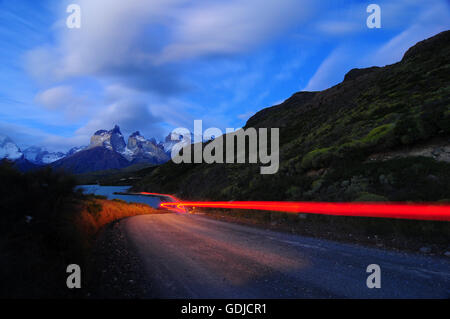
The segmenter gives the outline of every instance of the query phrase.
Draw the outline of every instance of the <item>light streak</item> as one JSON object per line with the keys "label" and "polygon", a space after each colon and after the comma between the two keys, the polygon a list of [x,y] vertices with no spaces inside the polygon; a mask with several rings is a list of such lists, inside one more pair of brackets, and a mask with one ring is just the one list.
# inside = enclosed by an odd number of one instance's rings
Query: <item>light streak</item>
{"label": "light streak", "polygon": [[165,202],[160,204],[160,206],[168,209],[173,208],[196,207],[230,209],[263,210],[268,211],[276,211],[292,213],[302,213],[342,216],[374,217],[381,218],[409,219],[420,220],[450,221],[450,205],[428,204],[392,203],[346,203],[324,202],[285,202],[263,201],[246,201],[224,202],[207,202],[193,201],[191,202]]}
{"label": "light streak", "polygon": [[166,194],[155,193],[143,192],[141,192],[137,194],[146,195],[161,197],[168,197],[175,201],[175,202],[179,202],[181,201],[172,195]]}

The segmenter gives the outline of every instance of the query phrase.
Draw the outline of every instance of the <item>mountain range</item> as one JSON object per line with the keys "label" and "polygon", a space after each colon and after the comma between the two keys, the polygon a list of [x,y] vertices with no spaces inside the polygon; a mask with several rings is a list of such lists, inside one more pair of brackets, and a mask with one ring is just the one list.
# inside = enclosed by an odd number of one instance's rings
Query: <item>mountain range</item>
{"label": "mountain range", "polygon": [[23,170],[27,170],[43,166],[47,166],[64,169],[73,173],[77,174],[102,170],[115,169],[119,169],[136,164],[144,163],[153,164],[161,164],[169,160],[172,147],[178,142],[172,140],[170,135],[165,138],[164,142],[158,143],[155,138],[147,139],[137,131],[130,135],[126,144],[119,126],[116,125],[112,130],[99,130],[93,134],[90,140],[90,144],[86,146],[75,147],[66,152],[50,152],[43,147],[31,146],[22,151],[8,136],[0,136],[0,159],[6,159],[15,162],[17,167]]}

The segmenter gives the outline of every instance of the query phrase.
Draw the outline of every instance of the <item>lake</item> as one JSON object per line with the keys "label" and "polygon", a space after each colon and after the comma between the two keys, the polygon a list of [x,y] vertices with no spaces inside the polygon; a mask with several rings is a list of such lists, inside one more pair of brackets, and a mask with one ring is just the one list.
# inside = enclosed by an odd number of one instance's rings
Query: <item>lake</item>
{"label": "lake", "polygon": [[143,203],[155,208],[158,208],[160,203],[160,199],[156,197],[152,197],[147,195],[118,195],[113,193],[118,192],[127,192],[131,186],[110,186],[88,185],[79,185],[76,189],[83,189],[84,194],[92,194],[105,196],[109,199],[119,199],[128,202]]}

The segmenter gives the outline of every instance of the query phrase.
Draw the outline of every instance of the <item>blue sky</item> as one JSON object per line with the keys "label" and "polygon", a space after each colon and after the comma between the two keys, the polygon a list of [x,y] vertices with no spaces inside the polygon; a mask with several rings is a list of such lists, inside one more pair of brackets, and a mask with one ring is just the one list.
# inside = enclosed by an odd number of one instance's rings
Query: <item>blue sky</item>
{"label": "blue sky", "polygon": [[[73,146],[88,145],[91,134],[99,129],[109,129],[118,123],[126,136],[137,129],[148,138],[163,139],[174,127],[192,128],[194,119],[202,119],[205,127],[241,127],[251,115],[265,107],[280,103],[299,90],[322,90],[340,82],[350,69],[357,67],[381,66],[399,61],[405,50],[417,42],[450,28],[450,2],[445,0],[332,1],[272,0],[136,0],[26,1],[0,1],[0,134],[10,136],[22,148],[32,145],[46,146],[49,150],[66,150]],[[80,29],[66,28],[66,8],[70,3],[80,4],[82,16]],[[366,27],[367,7],[371,2],[381,6],[381,29],[370,29]]]}

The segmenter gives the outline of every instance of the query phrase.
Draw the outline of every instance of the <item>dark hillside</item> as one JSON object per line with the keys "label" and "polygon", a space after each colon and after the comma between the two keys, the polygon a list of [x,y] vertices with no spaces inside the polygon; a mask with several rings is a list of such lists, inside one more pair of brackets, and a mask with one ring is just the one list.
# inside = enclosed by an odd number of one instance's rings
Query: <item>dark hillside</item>
{"label": "dark hillside", "polygon": [[401,62],[380,68],[354,69],[349,72],[342,83],[320,92],[298,92],[281,104],[260,111],[248,120],[246,127],[280,127],[280,170],[276,175],[259,175],[259,165],[224,165],[190,164],[176,165],[171,162],[162,165],[135,185],[136,190],[175,193],[182,198],[220,199],[229,200],[245,199],[274,200],[330,200],[335,201],[352,200],[402,200],[427,201],[448,200],[450,192],[450,30],[419,43],[407,51]]}

